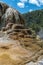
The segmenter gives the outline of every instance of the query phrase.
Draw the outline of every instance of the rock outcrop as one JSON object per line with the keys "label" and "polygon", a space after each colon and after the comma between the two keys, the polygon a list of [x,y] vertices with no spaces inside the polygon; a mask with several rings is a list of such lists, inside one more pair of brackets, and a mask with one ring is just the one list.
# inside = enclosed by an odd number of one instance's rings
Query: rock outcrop
{"label": "rock outcrop", "polygon": [[4,28],[8,23],[12,23],[16,24],[14,23],[19,24],[23,24],[24,26],[24,18],[23,20],[22,16],[17,10],[10,7],[4,3],[0,3],[0,30],[3,26]]}
{"label": "rock outcrop", "polygon": [[[15,9],[14,9],[3,3],[0,3],[0,13],[3,15],[0,15],[0,28],[3,32],[7,32],[6,33],[11,35],[12,33],[13,35],[14,37],[15,34],[15,32],[17,37],[21,36],[19,37],[34,37],[32,35],[35,33],[30,29],[26,29],[25,26],[25,22],[21,14]],[[18,35],[19,36],[17,36],[17,35]],[[14,34],[13,34],[13,33],[14,33]]]}

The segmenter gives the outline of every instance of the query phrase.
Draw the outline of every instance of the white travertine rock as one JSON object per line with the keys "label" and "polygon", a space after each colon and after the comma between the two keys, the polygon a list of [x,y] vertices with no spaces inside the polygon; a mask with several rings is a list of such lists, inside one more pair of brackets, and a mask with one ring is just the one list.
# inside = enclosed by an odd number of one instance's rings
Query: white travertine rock
{"label": "white travertine rock", "polygon": [[43,65],[43,59],[39,61],[38,61],[34,63],[34,62],[27,63],[26,65]]}

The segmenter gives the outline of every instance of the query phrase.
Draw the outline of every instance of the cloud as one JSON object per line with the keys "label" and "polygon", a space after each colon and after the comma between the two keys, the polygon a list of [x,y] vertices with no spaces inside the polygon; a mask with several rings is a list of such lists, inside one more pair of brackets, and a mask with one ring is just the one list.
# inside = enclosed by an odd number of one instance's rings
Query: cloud
{"label": "cloud", "polygon": [[25,6],[25,4],[21,2],[18,2],[17,4],[20,8],[24,8]]}
{"label": "cloud", "polygon": [[34,9],[30,9],[29,12],[32,12],[33,10]]}
{"label": "cloud", "polygon": [[24,3],[28,1],[29,0],[19,0]]}
{"label": "cloud", "polygon": [[39,0],[40,5],[43,5],[43,0]]}
{"label": "cloud", "polygon": [[16,4],[21,8],[24,8],[25,6],[25,2],[27,2],[27,0],[19,0],[21,1]]}
{"label": "cloud", "polygon": [[42,5],[43,5],[43,0],[29,0],[29,3],[33,4],[39,7]]}
{"label": "cloud", "polygon": [[40,6],[39,1],[37,0],[29,0],[29,3],[39,6]]}
{"label": "cloud", "polygon": [[[27,3],[30,4],[28,3],[33,4],[39,7],[42,5],[43,5],[43,0],[18,0],[21,1],[16,4],[21,8],[27,7],[25,5],[26,1]],[[29,6],[30,5],[28,5],[28,6]]]}

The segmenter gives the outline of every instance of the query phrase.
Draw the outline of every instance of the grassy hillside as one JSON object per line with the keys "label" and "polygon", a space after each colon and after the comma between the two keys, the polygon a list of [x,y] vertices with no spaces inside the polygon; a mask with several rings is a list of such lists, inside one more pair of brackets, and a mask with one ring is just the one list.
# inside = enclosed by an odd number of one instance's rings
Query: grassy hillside
{"label": "grassy hillside", "polygon": [[43,27],[43,8],[42,10],[38,10],[26,13],[23,14],[24,20],[25,18],[25,23],[26,27],[28,27],[29,29],[29,27],[36,31],[36,32],[40,30],[41,27]]}

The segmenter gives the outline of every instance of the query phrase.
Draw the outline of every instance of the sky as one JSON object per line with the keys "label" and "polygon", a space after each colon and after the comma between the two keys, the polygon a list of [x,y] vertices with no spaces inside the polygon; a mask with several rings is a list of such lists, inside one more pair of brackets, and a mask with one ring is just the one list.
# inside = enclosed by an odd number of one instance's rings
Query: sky
{"label": "sky", "polygon": [[31,12],[31,11],[43,9],[43,0],[0,0],[0,2],[3,2],[14,8],[20,12],[20,13],[24,13]]}

